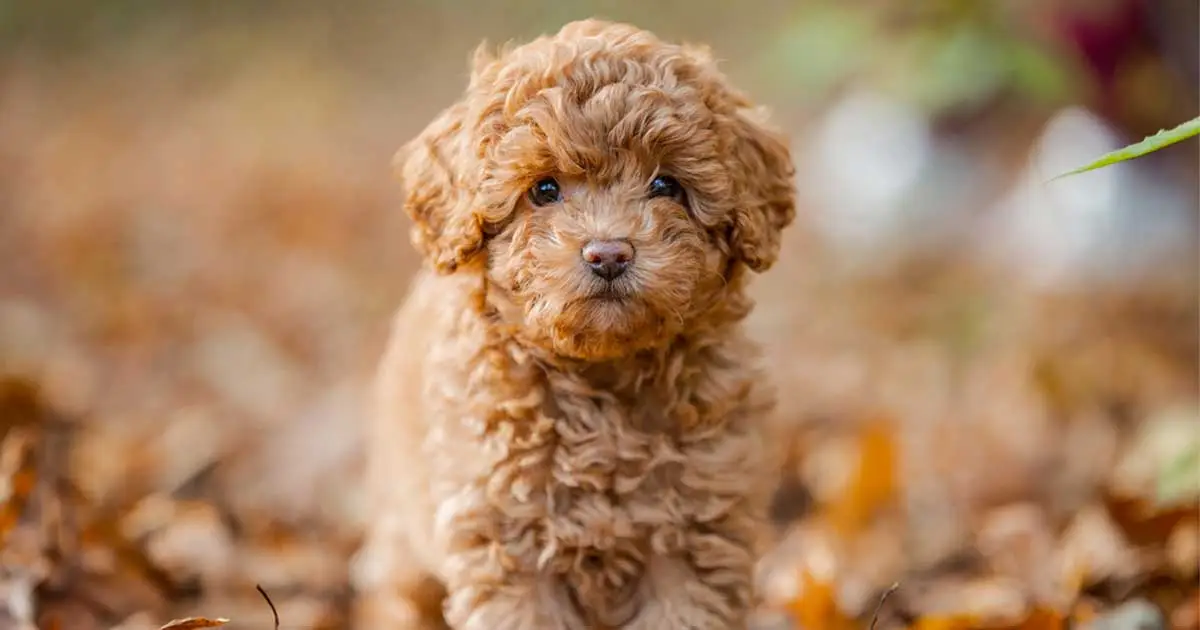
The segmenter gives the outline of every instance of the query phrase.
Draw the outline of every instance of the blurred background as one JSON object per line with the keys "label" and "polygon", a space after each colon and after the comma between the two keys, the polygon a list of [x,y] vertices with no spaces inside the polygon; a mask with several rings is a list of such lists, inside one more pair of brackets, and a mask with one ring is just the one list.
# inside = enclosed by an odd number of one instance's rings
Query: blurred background
{"label": "blurred background", "polygon": [[360,436],[364,395],[394,310],[416,265],[389,162],[393,151],[461,93],[470,52],[481,41],[524,40],[588,15],[634,22],[666,38],[708,42],[735,81],[768,106],[793,138],[802,207],[779,264],[757,282],[752,334],[766,342],[794,454],[776,504],[779,540],[763,565],[760,628],[866,628],[889,585],[901,585],[878,610],[878,627],[1199,628],[1200,422],[1198,353],[1200,161],[1194,139],[1132,162],[1052,182],[1052,177],[1198,113],[1200,5],[1194,0],[1013,0],[1001,2],[855,0],[595,2],[274,1],[9,0],[0,8],[0,627],[142,630],[186,614],[233,618],[232,628],[268,628],[272,614],[253,586],[269,592],[287,628],[350,628],[353,552],[362,528]]}

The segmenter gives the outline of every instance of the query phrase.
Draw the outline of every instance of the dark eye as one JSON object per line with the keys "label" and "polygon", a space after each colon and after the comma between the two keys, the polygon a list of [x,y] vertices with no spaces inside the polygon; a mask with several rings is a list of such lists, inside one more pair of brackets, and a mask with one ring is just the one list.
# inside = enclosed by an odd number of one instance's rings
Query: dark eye
{"label": "dark eye", "polygon": [[532,186],[529,192],[529,197],[532,203],[536,206],[544,206],[560,202],[562,199],[560,187],[554,178],[545,178],[540,180]]}
{"label": "dark eye", "polygon": [[665,175],[661,175],[654,178],[650,185],[649,195],[651,198],[664,197],[670,198],[682,205],[686,205],[686,195],[681,185],[675,178]]}

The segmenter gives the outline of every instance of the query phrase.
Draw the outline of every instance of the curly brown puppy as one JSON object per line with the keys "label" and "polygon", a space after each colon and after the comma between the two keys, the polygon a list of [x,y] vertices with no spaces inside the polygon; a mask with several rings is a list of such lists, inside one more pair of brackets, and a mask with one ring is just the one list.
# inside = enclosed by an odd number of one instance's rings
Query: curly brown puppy
{"label": "curly brown puppy", "polygon": [[741,325],[752,306],[745,293],[748,271],[763,272],[777,259],[782,231],[794,218],[793,168],[786,141],[763,124],[744,95],[732,88],[704,49],[664,42],[633,26],[588,20],[496,55],[477,52],[466,93],[397,154],[416,245],[428,261],[394,320],[391,341],[381,365],[369,453],[372,514],[360,585],[373,628],[452,628],[467,630],[624,628],[649,630],[745,628],[752,601],[753,568],[760,552],[775,462],[763,433],[773,401]]}

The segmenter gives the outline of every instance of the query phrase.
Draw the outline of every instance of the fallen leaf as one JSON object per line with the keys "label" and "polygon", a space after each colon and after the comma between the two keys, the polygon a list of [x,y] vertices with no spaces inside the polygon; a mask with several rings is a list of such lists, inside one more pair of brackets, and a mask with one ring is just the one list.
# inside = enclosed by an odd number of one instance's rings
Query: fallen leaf
{"label": "fallen leaf", "polygon": [[1110,515],[1130,544],[1136,547],[1161,545],[1170,535],[1180,523],[1195,515],[1195,507],[1183,507],[1167,510],[1161,510],[1145,499],[1135,498],[1131,499],[1110,495],[1105,498],[1105,503]]}
{"label": "fallen leaf", "polygon": [[1174,630],[1195,630],[1200,629],[1200,590],[1196,590],[1187,600],[1176,607],[1171,614],[1171,628]]}
{"label": "fallen leaf", "polygon": [[1047,558],[1051,558],[1054,548],[1054,535],[1043,509],[1034,502],[1022,502],[991,509],[984,517],[976,537],[976,546],[993,573],[1024,583],[1035,593],[1041,595],[1047,592],[1047,581],[1051,574],[1047,569]]}
{"label": "fallen leaf", "polygon": [[861,530],[875,512],[894,498],[897,490],[897,480],[898,455],[892,424],[885,421],[875,421],[865,427],[859,439],[859,449],[856,467],[843,494],[829,508],[829,516],[837,531],[844,534],[852,534]]}
{"label": "fallen leaf", "polygon": [[787,607],[800,628],[818,628],[830,630],[849,630],[856,626],[840,609],[837,602],[833,583],[819,578],[805,568],[801,574],[801,586],[799,596]]}
{"label": "fallen leaf", "polygon": [[1099,616],[1100,604],[1095,600],[1088,597],[1083,597],[1076,601],[1071,612],[1070,617],[1072,627],[1080,628],[1085,627],[1093,621]]}
{"label": "fallen leaf", "polygon": [[1106,580],[1128,578],[1138,570],[1137,555],[1107,510],[1102,505],[1090,505],[1079,511],[1061,537],[1057,558],[1059,574],[1067,593],[1074,595],[1083,589]]}
{"label": "fallen leaf", "polygon": [[970,614],[948,615],[931,615],[920,618],[911,626],[911,630],[978,630],[982,629],[995,630],[1061,630],[1066,627],[1065,620],[1062,615],[1050,609],[1044,608],[1035,608],[1023,619],[1014,623],[1006,623],[990,622],[977,615]]}
{"label": "fallen leaf", "polygon": [[915,621],[910,627],[911,630],[973,630],[980,627],[980,620],[972,615],[932,615],[922,617]]}
{"label": "fallen leaf", "polygon": [[1190,405],[1182,405],[1177,408],[1169,408],[1157,412],[1139,427],[1139,431],[1111,473],[1110,486],[1113,493],[1125,498],[1138,498],[1152,504],[1155,509],[1164,511],[1180,507],[1191,508],[1200,497],[1200,433],[1196,429],[1200,416],[1200,409]]}
{"label": "fallen leaf", "polygon": [[1027,618],[1018,624],[1008,627],[1012,630],[1060,630],[1066,627],[1064,616],[1053,610],[1042,607],[1034,609]]}
{"label": "fallen leaf", "polygon": [[38,436],[32,428],[23,427],[10,430],[0,446],[0,540],[4,539],[20,520],[30,501],[37,481],[37,452]]}
{"label": "fallen leaf", "polygon": [[950,576],[944,576],[929,585],[909,603],[922,620],[928,619],[921,628],[1009,628],[1029,618],[1035,610],[1022,582],[1016,580],[993,577],[979,577],[973,578]]}
{"label": "fallen leaf", "polygon": [[1200,571],[1200,522],[1193,518],[1181,522],[1174,528],[1167,541],[1165,550],[1167,563],[1179,578],[1194,582],[1197,575]]}
{"label": "fallen leaf", "polygon": [[223,626],[230,622],[228,619],[221,618],[211,619],[200,617],[190,617],[181,619],[174,620],[161,627],[160,630],[194,630],[204,628],[210,628]]}

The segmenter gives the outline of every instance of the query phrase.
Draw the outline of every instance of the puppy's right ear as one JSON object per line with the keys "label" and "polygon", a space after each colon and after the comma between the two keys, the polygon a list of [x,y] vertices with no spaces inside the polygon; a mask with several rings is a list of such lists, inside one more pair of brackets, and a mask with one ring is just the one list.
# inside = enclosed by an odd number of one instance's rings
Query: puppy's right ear
{"label": "puppy's right ear", "polygon": [[404,209],[414,223],[411,235],[413,244],[439,273],[452,273],[481,250],[484,242],[484,233],[476,202],[482,171],[478,138],[471,120],[470,93],[481,79],[481,72],[493,59],[482,45],[476,52],[473,61],[471,85],[467,96],[442,112],[415,138],[403,146],[395,155],[393,164],[405,188]]}

